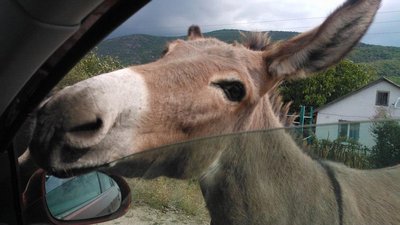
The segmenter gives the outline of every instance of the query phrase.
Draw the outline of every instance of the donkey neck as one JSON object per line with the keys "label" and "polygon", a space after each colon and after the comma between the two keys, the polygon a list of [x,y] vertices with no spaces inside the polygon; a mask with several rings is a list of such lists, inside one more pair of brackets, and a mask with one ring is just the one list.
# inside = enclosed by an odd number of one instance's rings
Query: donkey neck
{"label": "donkey neck", "polygon": [[[326,190],[319,185],[327,179],[321,171],[320,166],[298,148],[290,136],[281,129],[260,134],[250,134],[237,138],[223,151],[218,160],[204,175],[201,184],[203,193],[214,224],[301,224],[302,218],[314,210],[313,206],[323,199],[316,199],[324,193],[328,202],[334,202],[334,197]],[[325,204],[323,212],[328,213],[332,204]],[[304,204],[304,199],[310,203]],[[305,206],[300,209],[294,207]]]}

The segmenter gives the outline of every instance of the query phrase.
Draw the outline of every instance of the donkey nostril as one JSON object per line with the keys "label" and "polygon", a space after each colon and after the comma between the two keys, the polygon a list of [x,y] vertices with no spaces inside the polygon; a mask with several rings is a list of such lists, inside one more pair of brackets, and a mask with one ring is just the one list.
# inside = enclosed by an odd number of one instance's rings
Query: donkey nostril
{"label": "donkey nostril", "polygon": [[99,130],[103,125],[103,120],[100,118],[96,118],[96,120],[73,127],[68,131],[71,132],[77,132],[94,131]]}
{"label": "donkey nostril", "polygon": [[95,145],[101,141],[105,136],[107,132],[106,123],[102,118],[96,117],[98,118],[92,118],[95,120],[84,120],[79,123],[75,123],[75,126],[72,126],[69,130],[68,128],[64,138],[65,144],[73,148],[83,149]]}

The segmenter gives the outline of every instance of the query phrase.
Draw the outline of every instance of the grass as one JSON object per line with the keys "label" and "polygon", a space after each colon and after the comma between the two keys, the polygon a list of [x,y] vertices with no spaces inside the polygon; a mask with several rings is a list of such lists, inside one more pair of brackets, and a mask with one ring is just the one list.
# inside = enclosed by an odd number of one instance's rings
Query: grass
{"label": "grass", "polygon": [[153,208],[160,210],[175,210],[194,217],[203,218],[208,217],[208,213],[205,204],[198,182],[194,180],[179,180],[161,177],[153,180],[145,180],[136,178],[127,180],[131,188],[132,196],[132,205],[139,204],[145,204]]}

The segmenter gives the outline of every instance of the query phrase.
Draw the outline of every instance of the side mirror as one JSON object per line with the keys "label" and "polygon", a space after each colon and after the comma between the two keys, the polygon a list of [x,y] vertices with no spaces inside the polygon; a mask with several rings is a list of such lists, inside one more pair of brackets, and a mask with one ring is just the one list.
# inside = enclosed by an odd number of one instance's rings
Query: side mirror
{"label": "side mirror", "polygon": [[23,211],[25,222],[30,223],[74,224],[89,224],[102,222],[114,219],[120,217],[127,211],[131,201],[131,196],[129,186],[121,177],[105,174],[97,171],[79,176],[63,179],[48,175],[42,170],[38,170],[32,176],[23,195]]}

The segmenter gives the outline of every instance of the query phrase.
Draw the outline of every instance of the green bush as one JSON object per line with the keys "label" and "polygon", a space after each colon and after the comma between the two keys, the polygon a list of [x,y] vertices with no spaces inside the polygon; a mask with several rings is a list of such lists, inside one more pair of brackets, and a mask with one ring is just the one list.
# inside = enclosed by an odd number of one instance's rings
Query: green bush
{"label": "green bush", "polygon": [[374,167],[379,168],[383,167],[392,166],[400,163],[400,140],[399,136],[400,132],[400,125],[398,121],[390,120],[389,121],[377,122],[373,125],[372,130],[376,143],[376,145],[372,148],[371,153],[371,161],[374,165]]}
{"label": "green bush", "polygon": [[350,139],[340,138],[333,141],[327,140],[319,140],[314,138],[311,144],[306,147],[306,151],[313,157],[318,159],[329,160],[342,163],[350,167],[360,169],[368,169],[372,167],[370,160],[370,149],[367,147],[358,143],[358,142]]}
{"label": "green bush", "polygon": [[110,56],[101,57],[91,50],[66,76],[58,83],[57,88],[62,88],[66,86],[69,86],[73,84],[78,82],[100,74],[110,72],[119,69],[123,67],[119,60]]}

